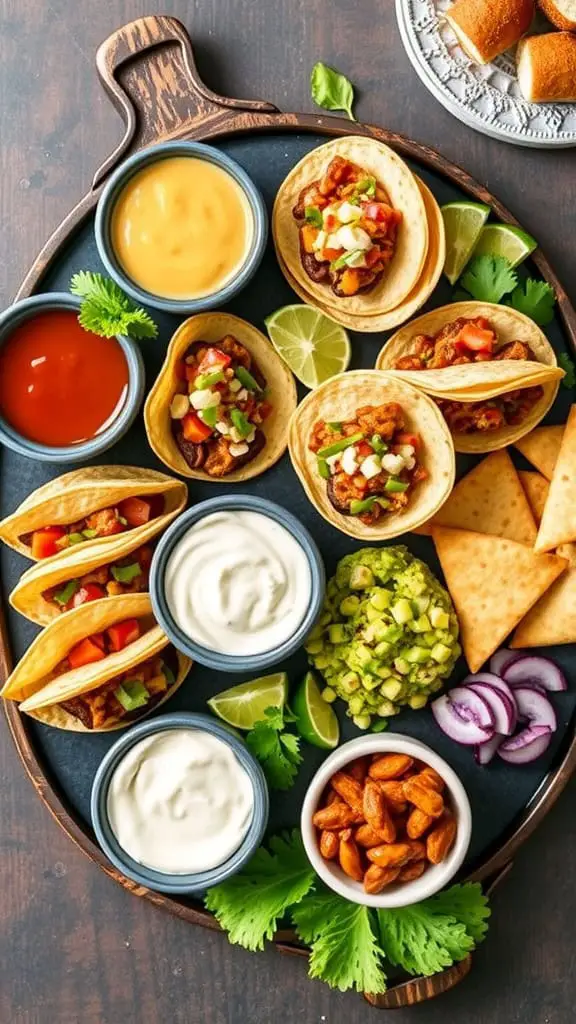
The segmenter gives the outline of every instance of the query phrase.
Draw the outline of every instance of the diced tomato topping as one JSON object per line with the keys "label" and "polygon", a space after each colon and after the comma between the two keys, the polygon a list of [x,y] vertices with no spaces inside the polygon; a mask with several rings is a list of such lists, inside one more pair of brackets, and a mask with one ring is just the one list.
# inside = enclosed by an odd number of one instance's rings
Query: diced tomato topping
{"label": "diced tomato topping", "polygon": [[206,350],[199,367],[200,373],[206,373],[210,371],[222,370],[228,367],[231,362],[231,357],[224,352],[216,348],[210,347]]}
{"label": "diced tomato topping", "polygon": [[456,343],[457,347],[465,350],[474,351],[486,351],[491,352],[493,348],[495,337],[493,332],[471,324],[467,324],[460,330]]}
{"label": "diced tomato topping", "polygon": [[184,373],[184,379],[190,382],[194,382],[200,371],[198,365],[185,364]]}
{"label": "diced tomato topping", "polygon": [[373,448],[365,441],[361,441],[356,447],[357,454],[364,458],[374,454]]}
{"label": "diced tomato topping", "polygon": [[393,219],[394,210],[386,204],[378,202],[369,202],[364,208],[364,213],[367,218],[376,222],[377,223],[382,223]]}
{"label": "diced tomato topping", "polygon": [[238,403],[238,407],[244,414],[249,421],[253,413],[256,406],[255,398],[250,397],[244,401]]}
{"label": "diced tomato topping", "polygon": [[176,362],[175,369],[176,375],[179,380],[183,381],[188,379],[186,374],[187,366],[184,359],[181,359]]}
{"label": "diced tomato topping", "polygon": [[51,556],[57,553],[61,549],[57,546],[57,542],[66,535],[66,530],[60,526],[51,526],[34,531],[31,540],[31,552],[33,557],[40,560]]}
{"label": "diced tomato topping", "polygon": [[381,251],[378,245],[373,245],[372,247],[364,252],[364,256],[367,267],[370,267],[377,263],[381,257]]}
{"label": "diced tomato topping", "polygon": [[259,406],[259,414],[263,422],[268,417],[272,411],[273,407],[271,403],[267,401],[263,401]]}
{"label": "diced tomato topping", "polygon": [[128,619],[109,627],[106,632],[110,643],[111,650],[117,652],[122,650],[140,637],[140,627],[137,619]]}
{"label": "diced tomato topping", "polygon": [[74,646],[69,652],[67,658],[69,664],[72,669],[79,668],[92,663],[98,662],[106,657],[105,652],[94,641],[94,637],[87,637]]}
{"label": "diced tomato topping", "polygon": [[329,232],[334,230],[340,226],[340,222],[339,221],[334,214],[329,214],[323,218],[323,229]]}
{"label": "diced tomato topping", "polygon": [[78,607],[86,603],[106,597],[106,591],[104,587],[94,583],[88,583],[81,586],[66,605],[66,610]]}
{"label": "diced tomato topping", "polygon": [[195,412],[191,411],[181,420],[183,436],[186,440],[195,443],[201,443],[208,439],[212,434],[213,430],[199,418]]}
{"label": "diced tomato topping", "polygon": [[129,497],[119,502],[118,509],[120,516],[126,519],[129,526],[134,528],[145,524],[149,522],[151,518],[151,506],[149,502],[138,497]]}
{"label": "diced tomato topping", "polygon": [[421,447],[421,439],[418,434],[407,432],[399,432],[394,439],[396,445],[412,445],[416,451]]}
{"label": "diced tomato topping", "polygon": [[107,649],[106,642],[103,631],[95,634],[94,633],[91,637],[92,642],[96,644],[100,649],[106,653]]}
{"label": "diced tomato topping", "polygon": [[331,262],[336,260],[343,254],[345,250],[341,248],[338,249],[328,248],[323,249],[321,254],[322,260]]}

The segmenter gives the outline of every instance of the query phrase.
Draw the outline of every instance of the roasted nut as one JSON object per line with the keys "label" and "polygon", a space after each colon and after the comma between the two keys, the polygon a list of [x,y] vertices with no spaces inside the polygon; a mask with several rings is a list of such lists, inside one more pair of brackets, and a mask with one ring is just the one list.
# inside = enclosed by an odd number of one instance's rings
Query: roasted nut
{"label": "roasted nut", "polygon": [[370,765],[369,773],[370,777],[377,780],[387,780],[399,778],[413,763],[413,759],[407,755],[399,754],[387,754],[380,757]]}
{"label": "roasted nut", "polygon": [[406,833],[410,839],[419,839],[436,820],[431,816],[426,814],[417,807],[414,807],[408,817],[406,825]]}
{"label": "roasted nut", "polygon": [[411,861],[418,861],[426,858],[426,848],[425,843],[418,840],[409,840],[407,844],[411,850]]}
{"label": "roasted nut", "polygon": [[361,757],[351,763],[347,768],[347,772],[357,781],[361,784],[365,781],[369,765],[368,757]]}
{"label": "roasted nut", "polygon": [[382,834],[373,829],[369,824],[363,824],[358,827],[355,832],[355,838],[357,843],[361,846],[365,848],[381,845],[384,841]]}
{"label": "roasted nut", "polygon": [[349,877],[359,882],[363,881],[364,873],[360,851],[352,835],[351,830],[348,830],[340,835],[339,850],[339,862],[342,869]]}
{"label": "roasted nut", "polygon": [[407,780],[403,784],[403,790],[406,799],[432,818],[439,818],[444,809],[444,802],[442,796],[433,789],[426,785],[422,785],[418,780],[418,776]]}
{"label": "roasted nut", "polygon": [[395,780],[383,780],[378,783],[385,797],[390,809],[393,813],[401,813],[406,810],[407,804],[404,798],[403,791],[403,782]]}
{"label": "roasted nut", "polygon": [[455,820],[451,815],[445,814],[433,830],[428,836],[426,842],[426,853],[429,861],[433,864],[440,864],[444,859],[451,848],[455,839],[457,830]]}
{"label": "roasted nut", "polygon": [[320,836],[319,847],[321,855],[326,859],[330,860],[337,857],[339,849],[339,839],[337,833],[334,831],[323,830]]}
{"label": "roasted nut", "polygon": [[334,790],[343,798],[346,803],[356,811],[362,813],[363,811],[363,789],[359,782],[344,772],[338,772],[331,778],[331,784]]}
{"label": "roasted nut", "polygon": [[444,781],[440,775],[431,767],[426,765],[419,774],[419,778],[427,785],[440,793],[444,791],[445,785]]}
{"label": "roasted nut", "polygon": [[334,789],[330,787],[325,803],[325,806],[328,806],[334,803],[344,803],[344,802],[338,793]]}
{"label": "roasted nut", "polygon": [[328,806],[317,811],[313,816],[312,821],[315,826],[320,829],[338,830],[357,823],[359,819],[358,813],[354,811],[345,803],[333,803]]}
{"label": "roasted nut", "polygon": [[412,858],[412,851],[410,847],[407,843],[398,843],[396,844],[386,844],[368,849],[366,855],[371,862],[376,864],[381,867],[401,867],[408,863]]}
{"label": "roasted nut", "polygon": [[373,863],[364,874],[364,888],[367,893],[376,894],[382,891],[385,887],[393,882],[398,878],[401,869],[397,868],[383,868]]}
{"label": "roasted nut", "polygon": [[415,861],[408,864],[399,870],[398,880],[401,882],[409,882],[421,877],[428,865],[425,859],[421,860]]}
{"label": "roasted nut", "polygon": [[393,842],[396,837],[396,829],[387,807],[384,795],[380,787],[375,781],[368,779],[365,784],[363,802],[363,810],[366,821],[373,829],[381,834],[384,842]]}

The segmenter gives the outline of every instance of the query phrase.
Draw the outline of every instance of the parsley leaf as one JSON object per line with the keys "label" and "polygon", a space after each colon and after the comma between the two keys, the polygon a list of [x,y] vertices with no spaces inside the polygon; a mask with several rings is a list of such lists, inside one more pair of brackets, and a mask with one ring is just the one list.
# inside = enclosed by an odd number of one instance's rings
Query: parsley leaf
{"label": "parsley leaf", "polygon": [[299,831],[295,828],[292,832],[270,838],[268,850],[261,846],[245,867],[236,875],[208,890],[205,899],[206,908],[213,912],[221,926],[227,931],[230,942],[241,945],[252,951],[263,949],[265,939],[272,940],[278,923],[289,907],[299,903],[315,882],[315,873],[306,856]]}
{"label": "parsley leaf", "polygon": [[82,302],[79,317],[80,324],[86,330],[104,337],[113,337],[117,335],[128,335],[134,338],[156,338],[158,333],[157,325],[143,308],[137,307],[115,282],[98,273],[87,271],[81,271],[71,277],[70,290],[72,294],[81,298]]}
{"label": "parsley leaf", "polygon": [[569,357],[567,353],[560,353],[558,356],[558,363],[565,372],[566,376],[562,380],[562,384],[569,389],[574,389],[576,386],[576,367],[573,360]]}
{"label": "parsley leaf", "polygon": [[282,707],[270,707],[265,710],[265,719],[256,723],[246,736],[246,744],[262,766],[267,780],[272,789],[287,790],[292,786],[297,774],[297,768],[303,759],[299,749],[300,740],[296,735],[284,731],[285,722],[294,720],[290,711],[285,714]]}
{"label": "parsley leaf", "polygon": [[373,927],[373,916],[369,908],[348,901],[326,889],[307,893],[291,914],[299,938],[311,947],[309,966],[309,976],[325,982],[331,987],[344,991],[352,988],[360,992],[380,993],[386,991],[386,980],[381,963],[381,954]]}
{"label": "parsley leaf", "polygon": [[511,306],[518,311],[525,314],[541,326],[545,326],[553,320],[556,297],[554,290],[547,282],[533,279],[527,279],[515,288],[507,304]]}
{"label": "parsley leaf", "polygon": [[342,74],[322,62],[317,62],[312,69],[310,83],[312,100],[319,106],[328,110],[342,110],[346,112],[351,120],[355,120],[352,110],[354,99],[354,90],[350,81]]}
{"label": "parsley leaf", "polygon": [[404,908],[379,910],[378,915],[381,949],[393,965],[401,966],[411,974],[431,975],[444,969],[457,961],[463,960],[484,936],[486,929],[486,919],[489,915],[486,898],[483,894],[479,885],[469,884],[454,887],[427,900]]}
{"label": "parsley leaf", "polygon": [[508,260],[501,256],[489,255],[481,255],[473,258],[468,265],[460,281],[461,286],[479,301],[498,303],[505,294],[513,291],[517,284],[517,274]]}

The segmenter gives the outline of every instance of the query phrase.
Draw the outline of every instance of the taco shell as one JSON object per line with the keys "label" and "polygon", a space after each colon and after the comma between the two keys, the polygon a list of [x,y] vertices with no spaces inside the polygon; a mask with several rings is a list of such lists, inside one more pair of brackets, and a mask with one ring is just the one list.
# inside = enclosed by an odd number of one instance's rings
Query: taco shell
{"label": "taco shell", "polygon": [[[305,292],[309,301],[320,308],[328,307],[333,319],[339,320],[339,314],[365,317],[378,316],[396,308],[410,295],[420,279],[428,252],[429,232],[425,203],[413,173],[401,158],[389,147],[373,138],[361,136],[348,136],[327,143],[312,150],[292,169],[280,187],[275,200],[272,217],[272,231],[276,250],[281,266],[286,268],[290,276]],[[373,290],[345,298],[336,296],[328,284],[314,283],[303,269],[300,258],[298,225],[292,214],[298,195],[304,187],[321,177],[333,157],[338,155],[350,160],[362,167],[386,189],[392,206],[402,213],[394,255],[385,273]]]}
{"label": "taco shell", "polygon": [[[310,393],[298,407],[290,424],[289,451],[293,466],[308,497],[321,516],[338,529],[349,536],[368,541],[389,539],[401,535],[431,518],[450,494],[455,479],[455,458],[451,436],[441,413],[430,398],[401,381],[391,379],[388,374],[367,370],[358,370],[344,373],[330,379]],[[318,473],[316,456],[307,446],[315,423],[320,419],[345,420],[354,416],[358,408],[364,405],[377,405],[388,401],[395,401],[401,404],[406,414],[410,428],[421,434],[423,441],[422,463],[428,471],[428,479],[418,484],[405,511],[385,516],[379,524],[369,526],[356,517],[343,515],[334,508],[327,494],[326,481]]]}
{"label": "taco shell", "polygon": [[[20,540],[22,536],[49,525],[63,525],[73,523],[98,510],[113,505],[130,496],[143,496],[147,494],[164,494],[166,511],[156,519],[124,533],[138,546],[167,526],[186,505],[188,494],[186,484],[157,471],[138,467],[122,466],[98,466],[84,468],[67,473],[52,480],[30,494],[15,512],[0,522],[0,539],[24,556],[32,559],[31,549]],[[100,537],[81,544],[84,555],[100,552],[110,541],[110,537]],[[43,564],[59,559],[63,553],[59,553],[51,558],[43,560]]]}
{"label": "taco shell", "polygon": [[[171,339],[163,366],[145,404],[144,421],[150,446],[161,461],[172,470],[189,478],[219,483],[238,483],[258,476],[277,462],[286,449],[290,418],[297,404],[297,393],[293,375],[265,336],[251,324],[233,315],[224,313],[207,313],[190,317],[181,324]],[[230,333],[248,349],[266,380],[272,411],[262,427],[266,437],[266,445],[253,459],[240,468],[222,477],[214,477],[201,470],[191,470],[182,454],[171,431],[170,403],[178,385],[177,363],[192,343],[199,341],[215,344]]]}
{"label": "taco shell", "polygon": [[[535,323],[523,314],[504,306],[478,302],[460,302],[445,306],[418,317],[395,333],[383,347],[376,360],[376,368],[388,371],[434,397],[463,402],[485,401],[512,390],[541,385],[544,393],[521,424],[507,426],[497,431],[453,434],[455,448],[457,452],[482,453],[501,449],[532,431],[552,406],[564,373],[557,365],[556,355],[545,335]],[[415,337],[420,334],[435,335],[444,325],[462,317],[473,317],[484,316],[493,324],[502,345],[519,339],[529,345],[537,357],[538,362],[515,360],[488,361],[447,367],[443,369],[413,371],[392,369],[398,359],[409,354]]]}

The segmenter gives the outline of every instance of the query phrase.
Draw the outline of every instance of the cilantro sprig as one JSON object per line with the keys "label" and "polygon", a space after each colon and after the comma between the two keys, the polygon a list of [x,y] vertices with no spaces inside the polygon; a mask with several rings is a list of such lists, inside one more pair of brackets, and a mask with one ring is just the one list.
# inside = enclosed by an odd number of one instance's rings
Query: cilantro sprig
{"label": "cilantro sprig", "polygon": [[562,384],[566,387],[571,390],[576,387],[576,367],[574,361],[569,357],[567,353],[560,353],[558,357],[558,363],[565,372],[565,376],[562,380]]}
{"label": "cilantro sprig", "polygon": [[327,110],[341,110],[346,112],[351,120],[356,120],[352,109],[354,101],[354,88],[347,77],[322,62],[317,62],[312,69],[310,81],[311,95],[315,104]]}
{"label": "cilantro sprig", "polygon": [[295,722],[295,717],[287,708],[277,707],[267,707],[264,713],[265,717],[262,721],[258,721],[246,736],[246,743],[250,751],[260,762],[269,785],[275,790],[287,790],[293,785],[299,765],[303,759],[299,748],[301,739],[293,733],[285,730],[285,724]]}
{"label": "cilantro sprig", "polygon": [[538,326],[545,326],[552,322],[554,315],[554,309],[556,298],[553,288],[546,282],[533,279],[527,279],[518,285],[513,291],[507,304],[531,318]]}
{"label": "cilantro sprig", "polygon": [[471,260],[460,280],[461,286],[474,298],[480,301],[499,303],[505,294],[512,292],[517,284],[517,275],[508,260],[501,256],[493,255],[480,255]]}
{"label": "cilantro sprig", "polygon": [[79,322],[84,329],[101,336],[109,338],[118,335],[128,335],[137,339],[157,337],[158,331],[157,325],[143,308],[136,306],[115,282],[99,273],[88,271],[80,271],[73,276],[70,283],[70,292],[82,299],[79,317]]}

